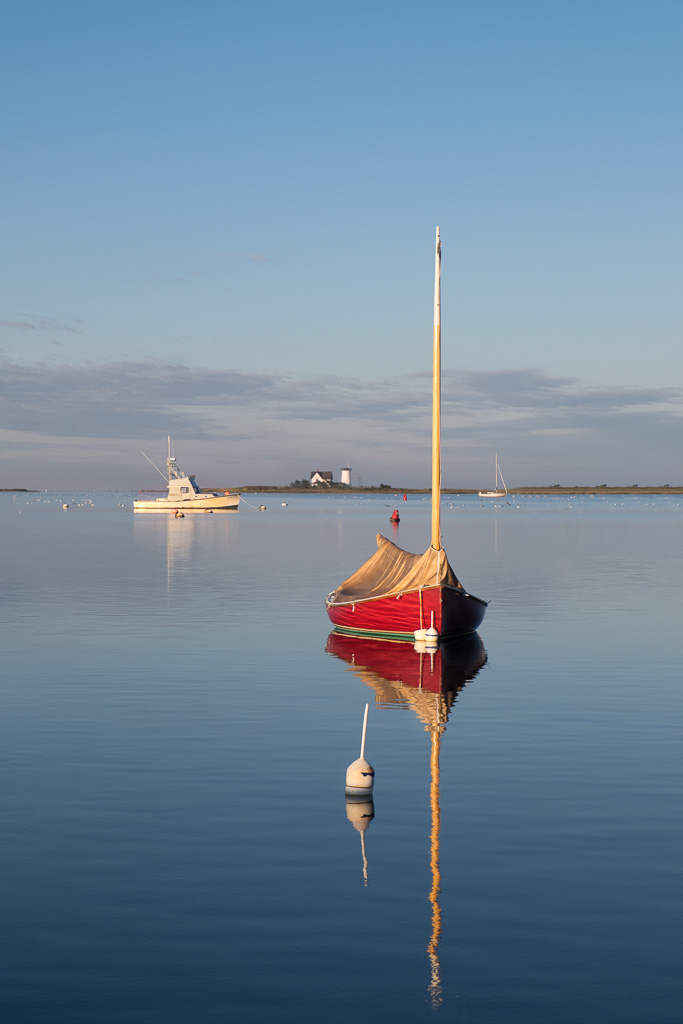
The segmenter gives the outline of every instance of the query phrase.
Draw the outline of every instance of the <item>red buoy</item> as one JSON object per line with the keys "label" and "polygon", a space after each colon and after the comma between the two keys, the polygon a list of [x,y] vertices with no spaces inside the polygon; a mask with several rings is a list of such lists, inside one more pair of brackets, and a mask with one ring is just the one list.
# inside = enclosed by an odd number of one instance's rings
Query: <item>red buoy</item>
{"label": "red buoy", "polygon": [[406,501],[407,499],[407,495],[405,492],[403,496],[403,501]]}
{"label": "red buoy", "polygon": [[392,513],[390,517],[390,521],[393,522],[399,522],[400,520],[399,514],[397,509],[395,509]]}

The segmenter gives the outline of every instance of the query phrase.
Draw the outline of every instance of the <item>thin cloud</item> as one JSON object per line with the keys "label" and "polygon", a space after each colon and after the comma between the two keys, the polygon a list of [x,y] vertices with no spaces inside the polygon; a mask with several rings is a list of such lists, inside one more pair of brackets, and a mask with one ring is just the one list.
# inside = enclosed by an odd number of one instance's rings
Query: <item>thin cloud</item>
{"label": "thin cloud", "polygon": [[[372,380],[331,375],[300,379],[291,375],[189,367],[182,364],[148,360],[85,365],[0,363],[0,428],[23,440],[23,458],[28,458],[32,439],[57,438],[78,442],[127,443],[142,438],[163,440],[168,432],[205,446],[229,442],[232,461],[259,479],[279,481],[280,467],[302,458],[305,468],[291,467],[292,480],[321,460],[334,464],[334,457],[375,465],[379,476],[421,486],[431,430],[431,379],[422,372]],[[454,471],[461,486],[469,486],[467,473],[481,475],[482,460],[494,451],[506,450],[505,468],[528,482],[540,474],[552,473],[554,483],[578,463],[595,464],[595,474],[604,477],[605,464],[634,480],[670,463],[678,449],[678,427],[683,416],[683,388],[594,388],[575,378],[552,377],[535,368],[495,372],[450,370],[444,373],[442,396],[442,435],[446,478]],[[587,469],[569,483],[586,482]]]}
{"label": "thin cloud", "polygon": [[83,333],[81,331],[71,326],[53,318],[41,317],[35,317],[24,314],[24,319],[18,320],[0,320],[0,327],[25,331],[38,331],[63,332],[77,334]]}
{"label": "thin cloud", "polygon": [[[229,408],[256,411],[262,416],[304,421],[312,420],[341,421],[362,418],[366,423],[388,420],[403,426],[429,418],[431,381],[423,374],[405,375],[375,381],[329,375],[306,379],[286,375],[188,367],[182,364],[148,360],[97,365],[0,365],[0,384],[5,396],[4,427],[10,427],[16,418],[24,430],[29,423],[67,416],[93,425],[106,419],[109,427],[122,418],[152,422],[155,417],[166,419],[170,408],[206,424],[208,410]],[[444,416],[458,419],[474,417],[478,424],[493,417],[496,424],[544,421],[544,429],[567,429],[564,420],[576,417],[576,427],[630,416],[683,414],[683,388],[589,388],[572,378],[552,378],[535,369],[494,373],[449,371],[444,377],[442,399]]]}

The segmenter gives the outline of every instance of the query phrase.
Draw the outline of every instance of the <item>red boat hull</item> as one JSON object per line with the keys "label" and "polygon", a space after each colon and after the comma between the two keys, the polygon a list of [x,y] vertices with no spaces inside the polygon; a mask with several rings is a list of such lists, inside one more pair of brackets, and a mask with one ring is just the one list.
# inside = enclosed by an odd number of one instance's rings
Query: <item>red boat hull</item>
{"label": "red boat hull", "polygon": [[365,636],[414,642],[416,630],[429,628],[433,617],[433,624],[442,639],[466,635],[475,631],[483,620],[487,604],[462,589],[449,586],[435,586],[390,596],[339,604],[326,602],[327,613],[337,632],[358,636]]}

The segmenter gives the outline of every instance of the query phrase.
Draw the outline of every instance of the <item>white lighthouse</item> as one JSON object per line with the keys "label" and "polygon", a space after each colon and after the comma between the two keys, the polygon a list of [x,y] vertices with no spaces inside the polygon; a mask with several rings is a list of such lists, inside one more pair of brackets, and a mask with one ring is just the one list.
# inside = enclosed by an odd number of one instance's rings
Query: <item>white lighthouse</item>
{"label": "white lighthouse", "polygon": [[345,467],[340,469],[340,479],[341,485],[346,486],[351,486],[351,467]]}

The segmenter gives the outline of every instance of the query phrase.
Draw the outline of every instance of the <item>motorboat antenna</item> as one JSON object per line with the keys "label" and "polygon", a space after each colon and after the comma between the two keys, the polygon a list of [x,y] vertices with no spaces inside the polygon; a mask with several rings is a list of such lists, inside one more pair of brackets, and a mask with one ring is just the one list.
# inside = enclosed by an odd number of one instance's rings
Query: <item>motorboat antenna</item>
{"label": "motorboat antenna", "polygon": [[142,450],[139,450],[143,456],[167,482],[168,479],[167,474],[163,473],[153,462]]}

